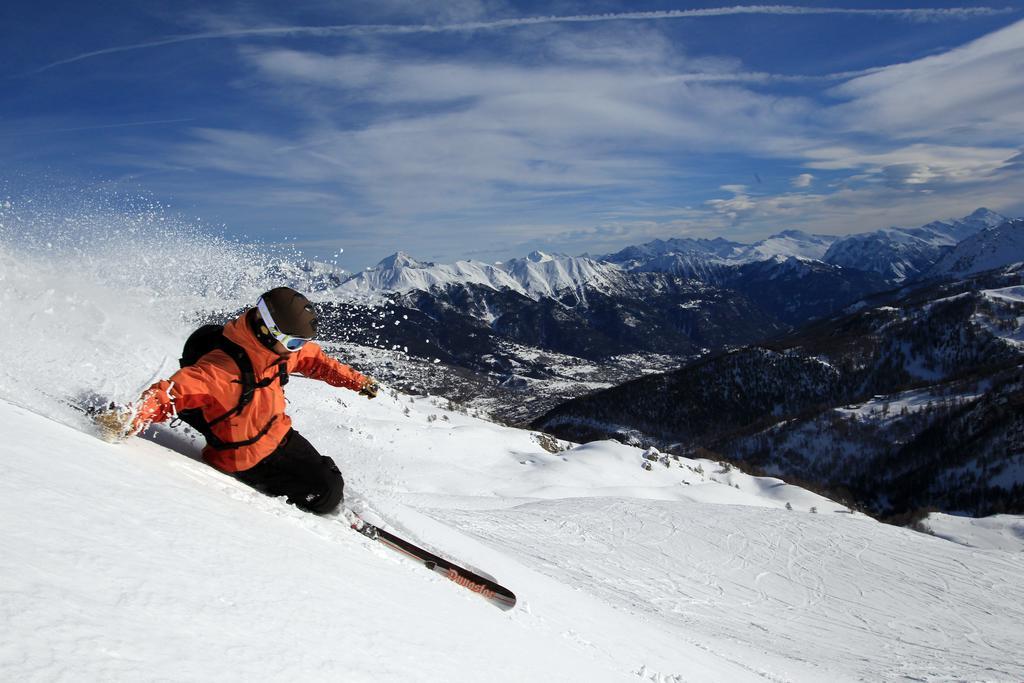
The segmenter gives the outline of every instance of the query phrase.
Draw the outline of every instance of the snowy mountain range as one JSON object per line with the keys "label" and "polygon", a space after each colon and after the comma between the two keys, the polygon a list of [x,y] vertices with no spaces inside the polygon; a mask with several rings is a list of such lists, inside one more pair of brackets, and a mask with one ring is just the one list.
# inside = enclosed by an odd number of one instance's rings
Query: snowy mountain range
{"label": "snowy mountain range", "polygon": [[468,285],[485,286],[496,290],[507,289],[534,299],[559,297],[564,292],[589,287],[609,292],[622,285],[625,273],[657,272],[708,282],[720,277],[725,266],[739,266],[750,263],[788,259],[821,260],[836,238],[790,230],[748,245],[719,238],[714,240],[690,239],[657,240],[602,257],[572,256],[534,251],[527,256],[495,264],[472,261],[459,261],[453,264],[422,263],[402,252],[391,255],[376,265],[350,277],[338,287],[338,292],[358,294],[421,291]]}
{"label": "snowy mountain range", "polygon": [[688,239],[658,240],[605,256],[602,260],[615,263],[627,270],[642,270],[666,272],[709,281],[719,278],[724,267],[757,262],[792,258],[818,261],[851,269],[878,273],[891,283],[901,283],[924,274],[948,251],[962,241],[978,233],[1005,223],[1008,218],[984,208],[980,208],[964,218],[933,222],[916,228],[888,228],[841,237],[810,234],[795,230],[788,230],[752,244],[744,244],[721,239]]}
{"label": "snowy mountain range", "polygon": [[[333,343],[383,347],[458,369],[458,381],[434,371],[421,373],[415,385],[454,397],[479,396],[505,420],[528,421],[559,402],[646,372],[662,370],[700,356],[789,332],[812,321],[825,319],[875,294],[919,280],[964,237],[986,245],[1006,219],[984,208],[962,219],[935,222],[916,228],[893,228],[840,238],[789,230],[749,245],[718,238],[657,240],[599,257],[534,253],[496,265],[472,260],[445,264],[421,262],[400,252],[318,294],[327,312],[327,336]],[[385,306],[400,325],[362,324],[371,308]],[[393,374],[385,363],[374,371]],[[994,253],[1011,253],[1000,244]]]}
{"label": "snowy mountain range", "polygon": [[791,260],[815,261],[848,269],[877,273],[891,284],[902,283],[924,275],[937,276],[943,272],[932,268],[959,243],[1008,222],[1007,218],[982,207],[964,218],[933,222],[916,228],[888,228],[841,237],[811,234],[790,229],[749,245],[720,238],[655,240],[600,257],[548,254],[536,251],[524,257],[497,264],[470,261],[442,264],[420,262],[401,251],[388,257],[375,266],[349,277],[336,290],[344,294],[401,293],[465,286],[482,286],[497,290],[506,289],[537,300],[588,287],[610,293],[623,286],[624,273],[657,272],[718,285],[734,269],[753,263]]}
{"label": "snowy mountain range", "polygon": [[574,290],[587,285],[595,286],[607,291],[621,282],[621,270],[615,266],[586,257],[574,257],[546,254],[535,250],[526,257],[497,264],[490,264],[474,261],[459,261],[451,265],[419,262],[402,252],[391,255],[376,265],[352,276],[337,288],[339,294],[362,294],[421,291],[463,286],[481,286],[496,290],[508,290],[536,300],[556,297],[562,292]]}

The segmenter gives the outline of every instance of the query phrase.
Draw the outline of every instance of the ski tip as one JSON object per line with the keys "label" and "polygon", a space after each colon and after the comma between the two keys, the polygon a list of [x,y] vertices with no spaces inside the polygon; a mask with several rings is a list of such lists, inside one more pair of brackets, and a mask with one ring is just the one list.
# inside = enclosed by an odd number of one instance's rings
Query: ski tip
{"label": "ski tip", "polygon": [[510,611],[515,608],[517,600],[514,594],[509,593],[508,596],[503,596],[499,598],[492,599],[491,602],[504,611]]}
{"label": "ski tip", "polygon": [[369,538],[379,542],[419,562],[428,569],[441,574],[453,582],[479,595],[504,611],[509,611],[515,607],[517,600],[515,594],[499,584],[490,576],[482,576],[435,555],[363,520],[357,513],[346,507],[340,513],[352,529]]}
{"label": "ski tip", "polygon": [[503,586],[492,581],[480,582],[462,574],[456,568],[448,568],[446,572],[447,578],[457,584],[473,592],[477,593],[494,604],[507,611],[513,609],[516,603],[516,596]]}

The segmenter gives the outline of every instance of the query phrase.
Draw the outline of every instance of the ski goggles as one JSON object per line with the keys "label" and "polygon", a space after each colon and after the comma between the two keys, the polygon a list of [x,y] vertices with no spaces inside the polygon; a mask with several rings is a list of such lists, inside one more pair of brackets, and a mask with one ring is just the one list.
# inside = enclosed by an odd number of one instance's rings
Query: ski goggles
{"label": "ski goggles", "polygon": [[273,318],[267,305],[261,296],[257,302],[257,309],[271,335],[289,351],[296,351],[302,348],[310,339],[287,334],[280,330]]}

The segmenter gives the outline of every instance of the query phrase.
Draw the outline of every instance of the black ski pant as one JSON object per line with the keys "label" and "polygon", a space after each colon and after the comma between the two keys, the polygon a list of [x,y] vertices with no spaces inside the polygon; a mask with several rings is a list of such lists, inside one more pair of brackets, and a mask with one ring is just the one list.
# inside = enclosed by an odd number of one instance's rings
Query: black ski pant
{"label": "black ski pant", "polygon": [[234,473],[235,477],[244,483],[270,496],[286,496],[288,503],[295,505],[301,509],[319,514],[326,514],[335,510],[343,499],[344,481],[338,468],[330,457],[323,456],[300,434],[293,429],[287,434],[277,449],[250,469]]}

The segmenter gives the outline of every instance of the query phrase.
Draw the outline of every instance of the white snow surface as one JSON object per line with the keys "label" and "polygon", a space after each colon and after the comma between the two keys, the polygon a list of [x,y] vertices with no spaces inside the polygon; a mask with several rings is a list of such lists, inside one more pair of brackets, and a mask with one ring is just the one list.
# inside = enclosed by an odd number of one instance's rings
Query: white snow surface
{"label": "white snow surface", "polygon": [[982,290],[982,293],[989,298],[1015,302],[1024,303],[1024,286],[1017,286],[994,289]]}
{"label": "white snow surface", "polygon": [[1007,343],[1019,347],[1024,345],[1024,286],[1012,286],[997,289],[981,290],[981,294],[996,306],[994,311],[984,310],[980,311],[973,316],[976,323]]}
{"label": "white snow surface", "polygon": [[979,519],[932,512],[922,522],[923,526],[934,535],[971,547],[1019,553],[1024,553],[1024,516],[1014,515],[995,515],[985,518]]}
{"label": "white snow surface", "polygon": [[[337,517],[314,517],[258,493],[195,460],[199,445],[180,431],[161,426],[119,445],[94,439],[85,417],[59,400],[93,390],[120,401],[131,399],[155,377],[170,374],[195,310],[238,307],[251,301],[253,286],[234,272],[245,260],[203,258],[220,244],[184,243],[177,259],[145,259],[160,230],[135,239],[112,260],[54,248],[38,254],[0,241],[0,334],[22,342],[0,365],[0,427],[4,476],[0,478],[0,680],[12,680],[681,681],[1021,680],[1024,676],[1024,568],[1017,553],[974,548],[876,522],[803,489],[720,466],[603,441],[549,454],[535,435],[443,410],[430,398],[415,399],[387,390],[375,402],[299,377],[287,386],[295,427],[341,466],[353,504],[388,522],[398,532],[492,575],[518,595],[518,605],[507,613],[349,530]],[[221,268],[215,294],[165,285],[198,269]]]}

